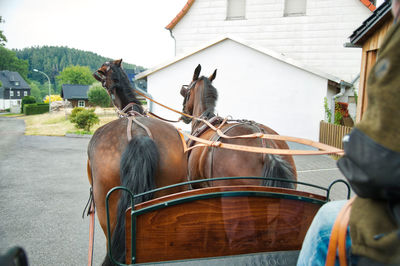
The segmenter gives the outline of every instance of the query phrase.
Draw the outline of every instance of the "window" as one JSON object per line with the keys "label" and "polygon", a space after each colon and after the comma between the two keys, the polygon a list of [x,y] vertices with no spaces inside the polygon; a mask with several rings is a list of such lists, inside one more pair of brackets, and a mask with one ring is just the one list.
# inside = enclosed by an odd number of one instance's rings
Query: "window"
{"label": "window", "polygon": [[10,97],[13,97],[14,95],[14,91],[10,90]]}
{"label": "window", "polygon": [[306,0],[285,0],[284,16],[302,16],[306,14]]}
{"label": "window", "polygon": [[78,103],[78,107],[85,107],[85,101],[83,100],[79,100]]}
{"label": "window", "polygon": [[246,0],[227,0],[227,20],[245,19],[245,14]]}
{"label": "window", "polygon": [[15,81],[14,84],[15,86],[19,86],[20,82],[19,84],[19,81]]}
{"label": "window", "polygon": [[24,96],[27,96],[28,94],[28,92],[26,91],[24,91]]}
{"label": "window", "polygon": [[20,97],[20,91],[17,91],[17,96]]}

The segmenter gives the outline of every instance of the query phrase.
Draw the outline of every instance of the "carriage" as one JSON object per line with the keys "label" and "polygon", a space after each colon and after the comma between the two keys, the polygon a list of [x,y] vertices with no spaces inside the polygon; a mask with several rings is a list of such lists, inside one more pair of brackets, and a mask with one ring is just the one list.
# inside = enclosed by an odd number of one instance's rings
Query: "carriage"
{"label": "carriage", "polygon": [[[126,238],[126,264],[156,263],[186,265],[295,265],[304,238],[314,216],[320,207],[329,200],[331,191],[336,183],[345,183],[350,197],[350,188],[345,181],[340,179],[333,182],[327,188],[302,182],[295,183],[321,190],[319,194],[285,188],[258,186],[219,186],[195,189],[169,195],[134,205],[134,198],[143,196],[143,194],[156,192],[151,191],[135,195],[123,186],[116,187],[109,191],[106,202],[111,194],[121,190],[130,195],[131,199],[131,207],[126,210],[125,220]],[[264,179],[261,177],[227,177],[223,178],[214,178],[213,181],[236,179]],[[193,183],[208,182],[209,178],[172,185],[173,186],[192,185]],[[114,262],[119,265],[125,265],[114,260],[113,255],[109,254]],[[108,225],[108,238],[112,236]],[[109,241],[108,250],[113,250]],[[155,190],[169,189],[169,186]]]}
{"label": "carriage", "polygon": [[[341,153],[342,150],[309,140],[278,135],[274,130],[262,124],[247,120],[236,120],[218,117],[214,113],[218,92],[211,84],[216,76],[216,71],[209,77],[200,76],[201,66],[196,67],[191,84],[182,86],[180,93],[184,97],[183,112],[173,110],[181,115],[181,121],[192,124],[192,130],[190,134],[173,126],[150,112],[145,112],[137,99],[128,79],[121,66],[122,59],[104,63],[94,74],[109,94],[121,118],[101,127],[95,132],[88,145],[88,178],[93,190],[91,210],[96,206],[97,215],[107,240],[107,255],[102,265],[121,265],[141,263],[216,264],[262,264],[266,261],[271,261],[270,265],[290,265],[295,263],[304,238],[314,216],[320,207],[329,200],[332,187],[339,182],[344,182],[350,195],[349,185],[342,180],[335,181],[327,188],[298,181],[293,155]],[[316,147],[316,151],[290,150],[286,141],[292,141]],[[318,194],[298,190],[297,185],[308,186],[323,191]],[[89,247],[89,262],[92,255]]]}

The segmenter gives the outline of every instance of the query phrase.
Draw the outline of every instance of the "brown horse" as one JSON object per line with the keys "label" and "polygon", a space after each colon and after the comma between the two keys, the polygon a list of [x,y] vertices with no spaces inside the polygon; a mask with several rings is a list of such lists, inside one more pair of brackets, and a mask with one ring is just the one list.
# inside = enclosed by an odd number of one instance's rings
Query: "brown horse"
{"label": "brown horse", "polygon": [[[193,180],[204,178],[223,177],[252,176],[278,178],[296,181],[297,177],[295,165],[292,156],[282,156],[267,154],[262,154],[211,147],[197,147],[190,151],[188,162],[188,179]],[[218,125],[223,133],[229,136],[238,136],[256,133],[277,134],[274,130],[253,121],[241,120],[230,120],[224,124],[223,119],[215,116],[214,110],[218,96],[217,91],[212,85],[212,81],[216,78],[216,71],[208,78],[203,76],[199,78],[201,67],[199,64],[195,70],[193,78],[189,86],[182,86],[181,94],[184,98],[183,107],[183,112],[187,114],[207,120],[211,123]],[[182,116],[182,120],[186,123],[192,122],[192,135],[197,136],[204,139],[226,143],[249,146],[288,149],[287,143],[283,141],[278,141],[258,139],[231,139],[221,138],[216,132],[199,120],[189,118],[186,116]],[[296,187],[295,183],[273,180],[268,180],[264,181],[247,179],[216,181],[201,185],[202,187],[216,185],[261,185],[292,188]],[[191,146],[197,144],[189,141],[188,145]]]}
{"label": "brown horse", "polygon": [[[167,123],[143,115],[143,109],[140,102],[136,97],[128,78],[121,66],[122,59],[104,63],[93,75],[107,90],[112,99],[115,106],[126,113],[132,113],[134,116],[131,128],[128,128],[128,117],[122,117],[101,127],[95,132],[88,145],[88,157],[87,168],[89,181],[93,189],[93,196],[100,224],[107,238],[107,226],[105,202],[106,195],[111,188],[122,185],[126,187],[136,194],[160,187],[186,181],[187,171],[187,158],[183,151],[183,144],[178,132],[175,127]],[[109,203],[112,238],[106,241],[111,241],[113,258],[120,262],[125,260],[125,244],[124,223],[125,211],[129,207],[130,199],[127,193],[122,192],[111,195]],[[149,199],[184,190],[186,188],[175,188],[167,191],[157,192],[153,195],[137,200],[135,204]],[[113,265],[108,255],[102,265]],[[128,140],[128,131],[132,135],[132,140]]]}

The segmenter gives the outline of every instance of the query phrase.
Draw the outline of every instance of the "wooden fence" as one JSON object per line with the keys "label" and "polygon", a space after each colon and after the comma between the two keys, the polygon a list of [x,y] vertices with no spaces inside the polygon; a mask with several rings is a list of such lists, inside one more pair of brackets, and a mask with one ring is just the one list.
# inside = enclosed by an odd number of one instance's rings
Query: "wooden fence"
{"label": "wooden fence", "polygon": [[337,148],[343,149],[342,138],[352,130],[352,127],[337,125],[332,124],[321,121],[320,123],[319,142],[333,146]]}

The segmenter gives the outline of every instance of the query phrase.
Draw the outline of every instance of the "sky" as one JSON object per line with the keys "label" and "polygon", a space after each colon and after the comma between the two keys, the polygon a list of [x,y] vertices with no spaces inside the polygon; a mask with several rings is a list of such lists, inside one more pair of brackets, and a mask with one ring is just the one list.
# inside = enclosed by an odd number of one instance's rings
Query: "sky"
{"label": "sky", "polygon": [[182,10],[187,0],[0,0],[0,14],[6,23],[0,23],[0,27],[7,39],[6,48],[10,49],[14,48],[19,49],[35,46],[65,46],[95,53],[102,56],[117,59],[121,58],[125,62],[150,68],[162,63],[174,56],[174,42],[165,26]]}

